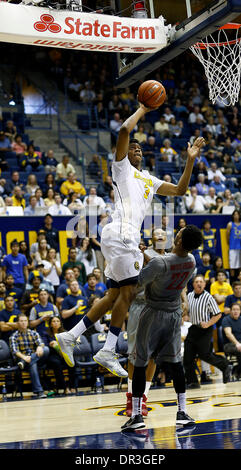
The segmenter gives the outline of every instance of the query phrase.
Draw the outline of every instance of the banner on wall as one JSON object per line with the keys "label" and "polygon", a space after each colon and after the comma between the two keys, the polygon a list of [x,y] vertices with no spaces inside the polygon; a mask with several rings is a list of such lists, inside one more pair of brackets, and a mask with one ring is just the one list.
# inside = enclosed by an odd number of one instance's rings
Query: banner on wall
{"label": "banner on wall", "polygon": [[71,11],[69,10],[51,10],[44,8],[26,5],[18,5],[10,4],[0,1],[0,41],[42,46],[51,47],[93,51],[139,53],[155,53],[167,45],[167,39],[164,24],[164,18],[160,17],[157,19],[141,19]]}
{"label": "banner on wall", "polygon": [[[25,240],[29,246],[36,241],[38,230],[43,229],[44,221],[44,217],[37,216],[35,217],[6,217],[0,217],[0,245],[2,245],[9,254],[10,250],[10,242],[17,237],[18,241]],[[229,269],[228,258],[228,248],[226,236],[226,227],[231,217],[228,215],[219,216],[206,214],[200,215],[185,215],[174,216],[174,227],[177,227],[178,221],[181,217],[185,218],[187,224],[193,224],[201,228],[204,220],[209,219],[212,227],[216,229],[216,237],[217,241],[216,252],[217,256],[222,256],[224,268]],[[62,264],[67,261],[68,253],[68,248],[72,243],[73,231],[67,229],[73,217],[65,216],[61,216],[57,217],[53,217],[53,226],[59,233],[59,244],[61,259]],[[151,231],[150,229],[149,237],[151,237]]]}

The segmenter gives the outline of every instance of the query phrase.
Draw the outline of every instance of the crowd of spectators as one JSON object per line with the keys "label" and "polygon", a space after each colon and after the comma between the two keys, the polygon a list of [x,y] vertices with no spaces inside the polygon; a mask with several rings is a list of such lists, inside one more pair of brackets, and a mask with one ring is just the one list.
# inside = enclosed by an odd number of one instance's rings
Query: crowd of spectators
{"label": "crowd of spectators", "polygon": [[[0,215],[18,214],[24,216],[43,215],[43,227],[38,233],[37,242],[28,247],[25,241],[11,243],[11,253],[6,254],[1,247],[0,318],[1,338],[7,342],[19,367],[29,369],[34,393],[41,398],[45,396],[37,375],[36,364],[43,358],[54,370],[57,386],[68,393],[74,390],[73,373],[69,373],[69,384],[64,381],[61,371],[64,365],[54,338],[54,332],[71,329],[94,301],[103,296],[108,288],[108,281],[104,276],[104,259],[100,249],[100,238],[101,230],[114,209],[114,200],[111,171],[117,135],[122,123],[137,107],[136,88],[117,89],[112,83],[107,54],[91,55],[91,65],[87,53],[82,53],[77,57],[68,50],[68,62],[64,51],[57,50],[55,54],[45,51],[49,59],[47,71],[62,90],[66,90],[71,100],[87,106],[99,121],[99,125],[110,131],[110,145],[107,153],[108,173],[103,180],[99,154],[94,154],[87,170],[92,182],[90,188],[84,187],[67,155],[59,163],[51,149],[45,151],[27,140],[18,130],[13,121],[1,121],[0,144]],[[240,210],[241,129],[239,125],[241,104],[225,109],[221,103],[211,104],[207,98],[207,86],[195,61],[176,60],[153,74],[152,78],[162,81],[167,91],[167,100],[162,108],[143,117],[132,134],[142,144],[145,166],[154,174],[166,181],[176,182],[179,178],[186,159],[187,141],[193,143],[198,136],[205,136],[206,145],[195,162],[190,187],[185,196],[175,201],[175,212],[184,214],[176,229],[186,225],[185,214],[233,214],[234,209]],[[202,228],[205,233],[204,244],[195,254],[198,272],[205,277],[207,289],[214,297],[224,315],[229,315],[230,295],[240,304],[241,266],[233,273],[223,269],[222,260],[216,253],[215,230],[207,219]],[[53,223],[53,216],[71,215],[83,210],[87,216],[98,215],[96,236],[86,233],[69,247],[68,262],[61,264],[58,232]],[[29,335],[28,344],[20,355],[16,353],[18,346],[26,335],[26,329],[36,333]],[[96,331],[105,331],[109,326],[104,319],[104,323],[96,325]],[[10,178],[4,178],[4,174],[10,170],[14,167]],[[26,358],[33,355],[32,367]],[[23,317],[18,322],[20,311]],[[164,205],[168,199],[162,198]]]}

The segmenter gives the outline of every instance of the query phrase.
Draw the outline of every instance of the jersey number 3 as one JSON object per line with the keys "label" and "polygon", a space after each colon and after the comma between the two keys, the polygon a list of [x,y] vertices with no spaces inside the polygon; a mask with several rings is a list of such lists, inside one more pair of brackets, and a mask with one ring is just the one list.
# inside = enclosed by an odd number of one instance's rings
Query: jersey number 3
{"label": "jersey number 3", "polygon": [[146,189],[144,194],[144,198],[147,199],[150,192],[150,189],[146,183],[145,185],[145,189]]}
{"label": "jersey number 3", "polygon": [[172,273],[172,276],[170,284],[167,287],[168,290],[181,290],[185,287],[186,283],[186,281],[190,273],[188,272],[174,272],[176,273]]}

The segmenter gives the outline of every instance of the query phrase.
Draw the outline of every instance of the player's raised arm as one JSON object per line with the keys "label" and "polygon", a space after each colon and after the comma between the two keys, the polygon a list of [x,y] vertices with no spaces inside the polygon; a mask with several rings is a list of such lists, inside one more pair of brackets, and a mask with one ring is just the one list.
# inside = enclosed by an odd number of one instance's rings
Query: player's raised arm
{"label": "player's raised arm", "polygon": [[119,132],[117,141],[116,150],[116,161],[120,161],[124,159],[128,152],[129,144],[129,138],[130,134],[135,127],[140,118],[153,109],[147,108],[141,103],[138,109],[128,118],[126,120],[122,125]]}
{"label": "player's raised arm", "polygon": [[187,159],[184,171],[177,185],[170,183],[164,182],[157,191],[158,194],[165,196],[184,196],[188,188],[193,168],[194,163],[196,158],[199,154],[201,149],[205,144],[205,141],[203,137],[198,137],[195,141],[192,147],[189,141],[188,145],[187,154]]}

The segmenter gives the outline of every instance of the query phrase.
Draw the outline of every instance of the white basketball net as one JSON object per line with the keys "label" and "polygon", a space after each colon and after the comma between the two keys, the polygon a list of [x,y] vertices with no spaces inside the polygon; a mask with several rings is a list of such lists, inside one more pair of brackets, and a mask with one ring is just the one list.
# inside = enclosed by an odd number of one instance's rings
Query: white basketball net
{"label": "white basketball net", "polygon": [[[241,40],[238,36],[241,25],[237,24],[228,24],[218,30],[216,41],[211,34],[203,40],[190,47],[193,54],[197,57],[204,67],[205,73],[208,79],[209,97],[213,104],[220,102],[227,106],[233,105],[238,101],[240,88],[241,56]],[[226,30],[233,30],[236,39],[231,40],[228,36]]]}

